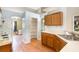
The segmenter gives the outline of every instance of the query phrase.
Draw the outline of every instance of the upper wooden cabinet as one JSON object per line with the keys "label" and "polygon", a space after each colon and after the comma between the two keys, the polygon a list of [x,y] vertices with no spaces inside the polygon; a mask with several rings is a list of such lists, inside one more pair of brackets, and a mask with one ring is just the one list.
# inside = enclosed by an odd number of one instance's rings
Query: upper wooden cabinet
{"label": "upper wooden cabinet", "polygon": [[63,13],[62,12],[58,12],[56,13],[52,13],[54,14],[47,15],[44,17],[45,21],[45,25],[50,26],[61,26],[63,23]]}
{"label": "upper wooden cabinet", "polygon": [[46,15],[45,18],[45,25],[47,25],[51,26],[52,22],[51,23],[52,15]]}

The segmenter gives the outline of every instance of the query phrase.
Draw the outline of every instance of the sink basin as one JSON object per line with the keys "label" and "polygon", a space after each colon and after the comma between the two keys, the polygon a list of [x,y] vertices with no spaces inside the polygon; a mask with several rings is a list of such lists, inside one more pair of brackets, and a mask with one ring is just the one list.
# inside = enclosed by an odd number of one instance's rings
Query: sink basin
{"label": "sink basin", "polygon": [[71,35],[59,34],[58,35],[68,40],[75,41],[79,41],[79,37]]}

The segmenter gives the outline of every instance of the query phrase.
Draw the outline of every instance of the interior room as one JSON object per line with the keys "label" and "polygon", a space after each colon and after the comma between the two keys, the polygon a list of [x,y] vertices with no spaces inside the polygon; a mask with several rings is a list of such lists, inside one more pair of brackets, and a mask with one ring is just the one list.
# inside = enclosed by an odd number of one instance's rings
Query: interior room
{"label": "interior room", "polygon": [[79,7],[0,7],[0,52],[79,52],[79,45],[78,47],[79,43]]}

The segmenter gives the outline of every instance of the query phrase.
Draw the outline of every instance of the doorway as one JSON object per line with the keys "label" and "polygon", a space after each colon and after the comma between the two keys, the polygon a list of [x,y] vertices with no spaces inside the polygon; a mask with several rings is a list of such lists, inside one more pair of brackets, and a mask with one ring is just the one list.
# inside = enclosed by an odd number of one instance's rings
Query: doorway
{"label": "doorway", "polygon": [[14,16],[13,21],[13,33],[18,35],[21,34],[22,34],[22,18],[18,17],[15,18]]}
{"label": "doorway", "polygon": [[14,33],[18,34],[17,33],[18,31],[17,30],[17,21],[14,21]]}
{"label": "doorway", "polygon": [[37,22],[37,18],[31,18],[31,24],[30,22],[31,26],[31,39],[37,39],[37,25],[38,27]]}

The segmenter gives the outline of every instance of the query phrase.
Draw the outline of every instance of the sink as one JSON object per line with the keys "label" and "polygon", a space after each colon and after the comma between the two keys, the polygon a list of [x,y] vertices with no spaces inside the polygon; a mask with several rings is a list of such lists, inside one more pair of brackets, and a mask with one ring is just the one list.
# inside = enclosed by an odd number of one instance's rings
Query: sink
{"label": "sink", "polygon": [[79,37],[71,35],[59,34],[58,35],[68,40],[75,41],[79,41]]}

